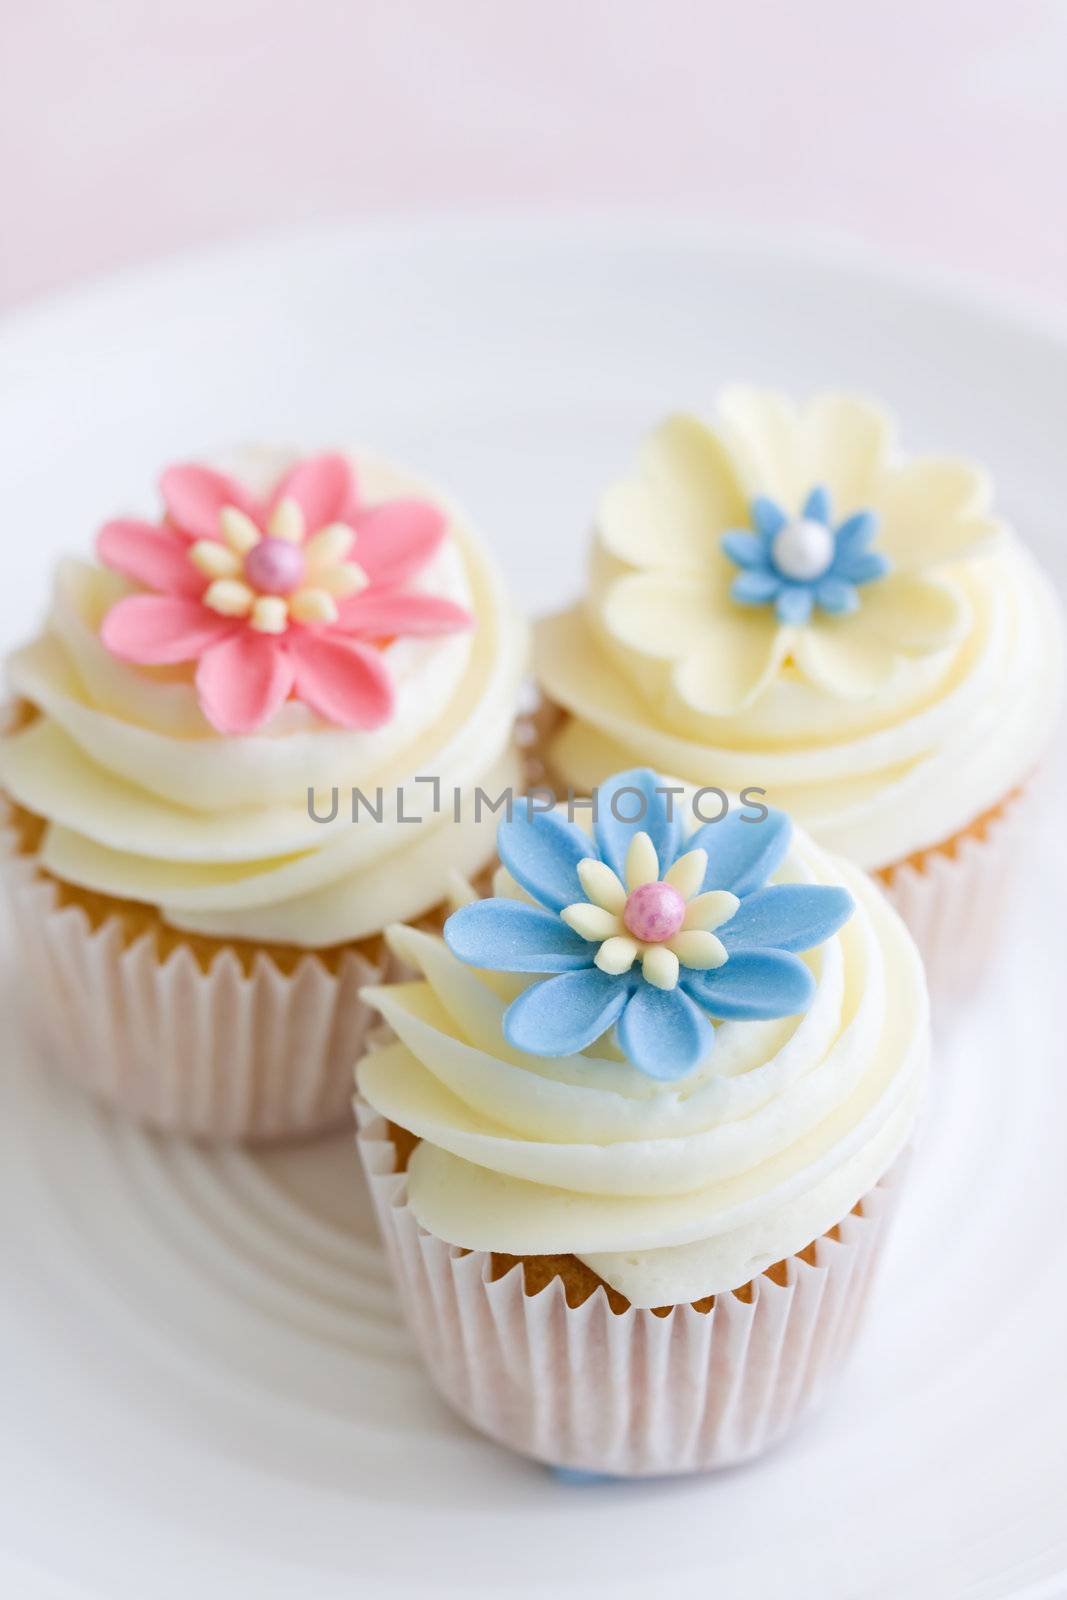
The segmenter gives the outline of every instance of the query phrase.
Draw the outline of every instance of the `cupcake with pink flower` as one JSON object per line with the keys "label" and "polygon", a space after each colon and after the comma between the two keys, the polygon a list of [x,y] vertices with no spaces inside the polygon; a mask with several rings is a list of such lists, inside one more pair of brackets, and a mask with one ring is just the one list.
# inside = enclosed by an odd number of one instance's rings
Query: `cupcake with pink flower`
{"label": "cupcake with pink flower", "polygon": [[83,1083],[149,1125],[210,1139],[272,1139],[308,1135],[343,1121],[369,1016],[358,991],[392,970],[380,930],[395,920],[436,918],[453,874],[476,875],[494,853],[493,813],[474,799],[506,790],[521,777],[513,724],[525,662],[525,632],[480,541],[461,513],[438,492],[371,458],[334,452],[297,458],[257,449],[220,465],[178,464],[162,472],[157,514],[111,520],[97,534],[95,562],[69,558],[59,568],[44,629],[7,662],[13,714],[0,746],[0,778],[8,809],[3,873],[16,918],[30,1016],[50,1054]]}

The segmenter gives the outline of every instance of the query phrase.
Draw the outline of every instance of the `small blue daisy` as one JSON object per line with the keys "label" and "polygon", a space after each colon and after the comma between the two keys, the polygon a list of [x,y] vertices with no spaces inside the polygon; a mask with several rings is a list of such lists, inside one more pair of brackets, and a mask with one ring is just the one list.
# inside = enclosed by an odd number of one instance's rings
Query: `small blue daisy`
{"label": "small blue daisy", "polygon": [[887,557],[869,548],[878,530],[878,517],[871,509],[854,512],[834,530],[829,491],[820,485],[810,492],[798,517],[791,519],[775,500],[760,495],[751,504],[753,530],[731,530],[722,536],[723,550],[742,571],[731,586],[731,597],[743,604],[756,606],[773,603],[778,619],[785,624],[807,623],[815,606],[833,616],[854,612],[860,604],[859,586],[883,577],[891,568]]}
{"label": "small blue daisy", "polygon": [[[500,860],[530,899],[490,898],[462,907],[447,920],[443,935],[453,955],[474,967],[538,977],[513,1001],[504,1015],[503,1034],[516,1049],[547,1057],[577,1054],[611,1031],[628,1060],[647,1076],[671,1082],[694,1070],[715,1046],[714,1019],[770,1019],[803,1013],[815,993],[815,979],[799,955],[832,937],[853,911],[848,891],[836,886],[766,883],[787,852],[792,824],[774,808],[759,822],[733,812],[685,837],[657,776],[647,768],[617,774],[599,787],[593,837],[558,814],[523,805],[497,829]],[[620,795],[643,800],[641,819],[622,822],[615,814]]]}

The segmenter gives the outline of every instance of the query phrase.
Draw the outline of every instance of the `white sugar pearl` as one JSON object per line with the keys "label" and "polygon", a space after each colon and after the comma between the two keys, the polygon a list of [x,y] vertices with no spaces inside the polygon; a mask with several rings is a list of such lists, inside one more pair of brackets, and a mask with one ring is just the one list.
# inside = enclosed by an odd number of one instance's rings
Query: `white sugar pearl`
{"label": "white sugar pearl", "polygon": [[787,524],[775,535],[772,546],[773,562],[783,577],[799,581],[812,581],[822,576],[832,564],[835,548],[833,533],[823,524],[807,519],[798,519]]}

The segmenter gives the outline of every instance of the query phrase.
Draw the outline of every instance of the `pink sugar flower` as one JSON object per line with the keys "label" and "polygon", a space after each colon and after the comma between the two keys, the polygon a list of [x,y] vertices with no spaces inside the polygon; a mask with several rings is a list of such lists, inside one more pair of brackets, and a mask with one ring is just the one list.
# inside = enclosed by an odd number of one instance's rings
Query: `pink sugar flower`
{"label": "pink sugar flower", "polygon": [[160,486],[167,513],[161,525],[127,519],[108,522],[97,537],[99,559],[151,592],[126,596],[109,609],[100,632],[105,645],[116,657],[140,664],[197,662],[196,689],[204,716],[223,734],[256,732],[291,695],[329,721],[348,728],[373,729],[388,721],[394,710],[394,691],[382,658],[382,639],[453,632],[473,625],[468,611],[446,599],[404,589],[403,585],[433,557],[445,536],[445,518],[432,504],[410,498],[361,508],[352,468],[341,455],[326,454],[298,462],[263,500],[226,475],[198,465],[173,465],[163,473]]}

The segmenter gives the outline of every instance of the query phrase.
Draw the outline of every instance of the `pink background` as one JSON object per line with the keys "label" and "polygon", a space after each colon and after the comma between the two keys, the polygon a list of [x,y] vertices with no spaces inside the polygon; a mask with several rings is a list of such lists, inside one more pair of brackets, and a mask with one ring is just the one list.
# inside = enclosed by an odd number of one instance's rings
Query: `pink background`
{"label": "pink background", "polygon": [[0,0],[4,84],[0,88],[0,182],[4,211],[0,301],[6,304],[82,277],[218,238],[321,219],[429,209],[573,208],[659,204],[727,220],[856,236],[901,259],[964,270],[1048,297],[1067,298],[1067,5],[1056,0],[901,0],[893,5],[846,0],[384,0]]}

